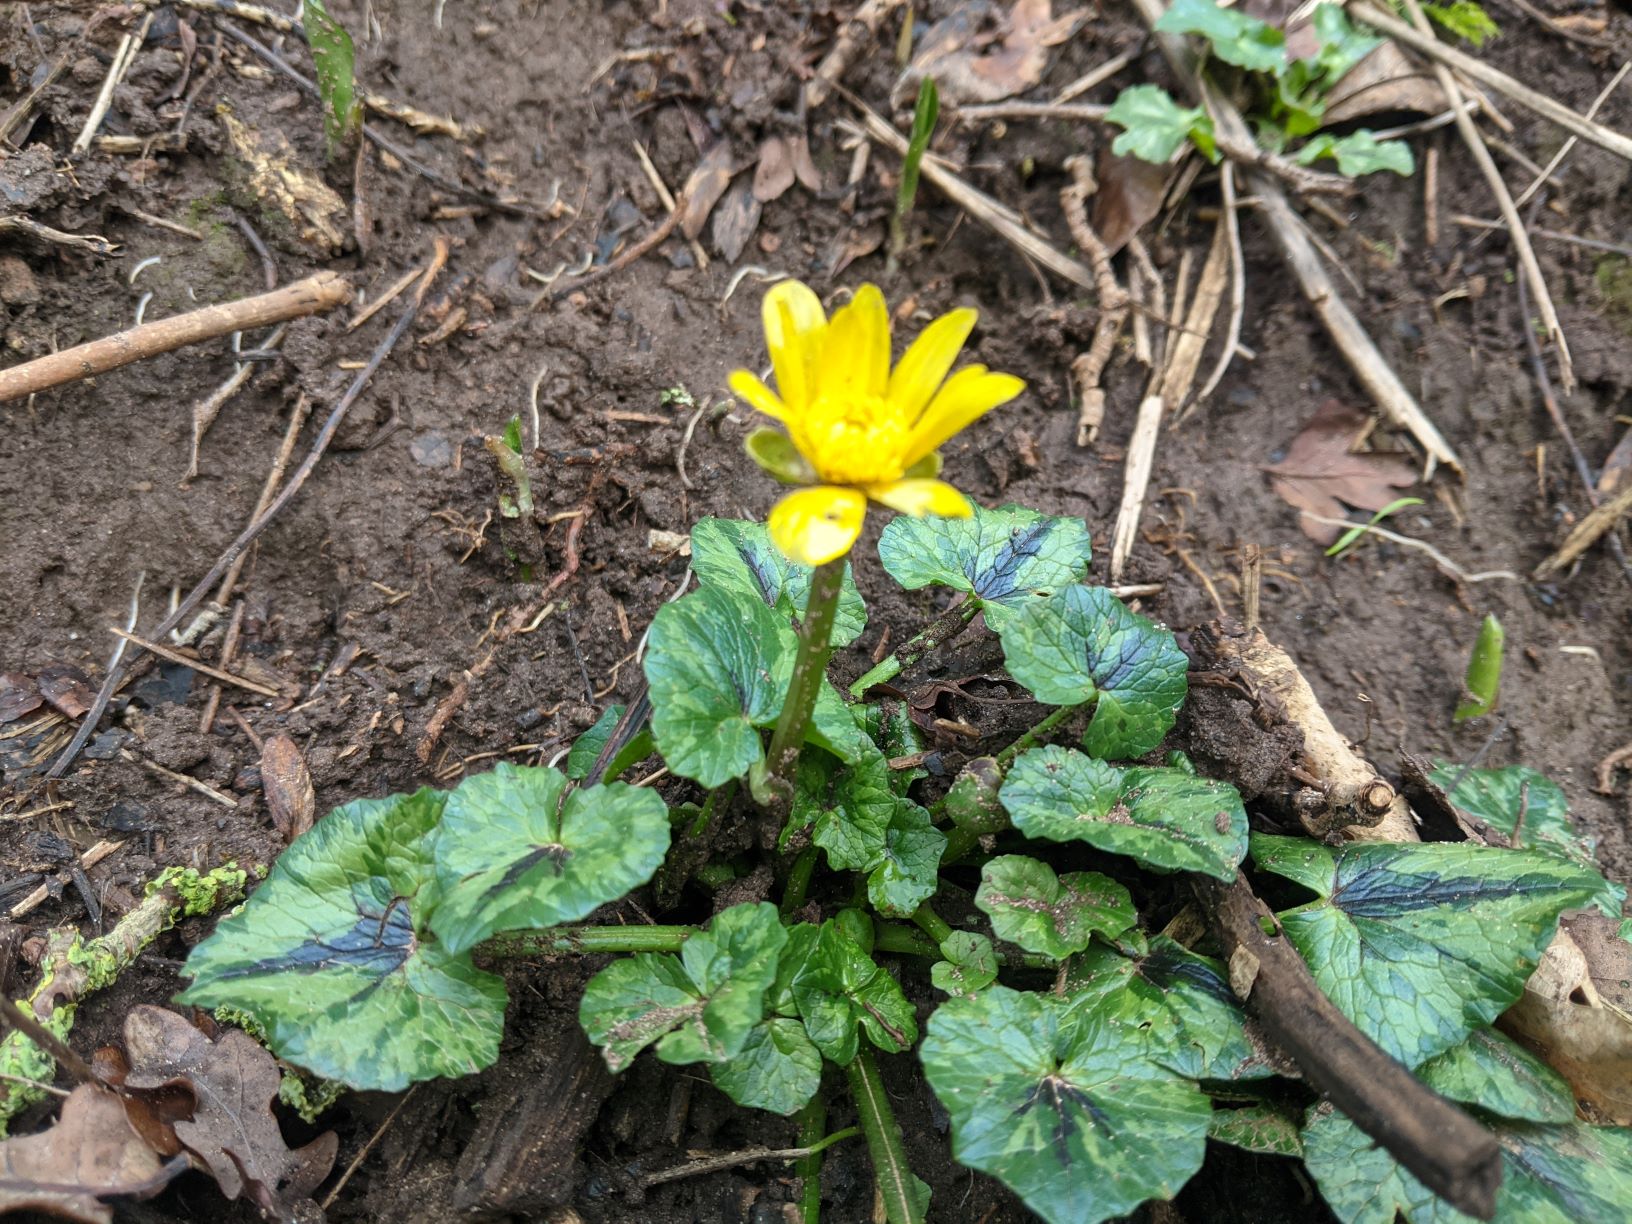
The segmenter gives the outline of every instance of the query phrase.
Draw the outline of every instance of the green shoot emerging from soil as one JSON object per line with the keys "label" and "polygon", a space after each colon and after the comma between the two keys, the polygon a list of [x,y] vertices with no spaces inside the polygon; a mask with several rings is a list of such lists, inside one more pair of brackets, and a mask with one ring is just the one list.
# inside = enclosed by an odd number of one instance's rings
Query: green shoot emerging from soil
{"label": "green shoot emerging from soil", "polygon": [[908,145],[903,164],[890,226],[887,273],[893,275],[906,244],[905,220],[915,202],[922,161],[935,128],[939,112],[939,100],[937,87],[933,78],[925,77],[920,83]]}
{"label": "green shoot emerging from soil", "polygon": [[312,52],[324,114],[325,143],[329,156],[333,157],[354,139],[362,124],[362,106],[357,94],[354,45],[349,34],[327,11],[322,0],[301,0],[301,21]]}
{"label": "green shoot emerging from soil", "polygon": [[1454,720],[1458,722],[1490,714],[1495,708],[1498,697],[1505,643],[1505,630],[1494,615],[1486,615],[1481,625],[1464,677],[1462,698],[1454,713]]}
{"label": "green shoot emerging from soil", "polygon": [[[614,1074],[645,1057],[700,1070],[734,1103],[797,1119],[804,1222],[817,1222],[821,1148],[857,1132],[828,1130],[829,1093],[847,1088],[891,1224],[920,1224],[930,1209],[930,1187],[913,1174],[879,1063],[914,1056],[949,1118],[955,1158],[1003,1182],[1045,1221],[1095,1224],[1175,1194],[1201,1166],[1208,1139],[1302,1160],[1340,1220],[1451,1219],[1450,1209],[1266,1053],[1231,986],[1237,970],[1177,919],[1197,881],[1231,885],[1247,871],[1280,908],[1266,932],[1293,945],[1318,986],[1367,1039],[1495,1130],[1506,1156],[1498,1219],[1612,1219],[1632,1194],[1629,1132],[1579,1122],[1565,1083],[1490,1026],[1520,995],[1565,913],[1595,906],[1618,914],[1624,895],[1597,873],[1556,788],[1539,775],[1439,766],[1452,802],[1524,848],[1463,843],[1345,844],[1253,831],[1236,789],[1198,774],[1170,738],[1189,691],[1189,661],[1172,633],[1088,582],[1088,526],[1016,506],[970,507],[968,517],[898,517],[883,529],[877,560],[906,591],[940,591],[957,602],[844,695],[827,672],[830,652],[862,635],[868,616],[844,550],[814,566],[787,559],[764,523],[704,518],[690,537],[698,589],[658,610],[643,659],[649,702],[610,709],[570,750],[563,769],[502,764],[452,788],[349,802],[294,842],[245,905],[191,953],[185,1002],[246,1013],[288,1063],[359,1089],[396,1091],[415,1081],[472,1074],[498,1059],[509,991],[496,970],[510,957],[617,955],[586,983],[578,1018]],[[933,714],[894,686],[979,617],[1004,656],[1003,685],[1036,710],[958,770]],[[703,920],[674,925],[593,925],[597,910],[651,884],[642,905]],[[715,847],[723,827],[755,829],[763,864]],[[617,780],[644,761],[667,769],[663,790]],[[737,903],[712,906],[707,895],[729,885]]]}

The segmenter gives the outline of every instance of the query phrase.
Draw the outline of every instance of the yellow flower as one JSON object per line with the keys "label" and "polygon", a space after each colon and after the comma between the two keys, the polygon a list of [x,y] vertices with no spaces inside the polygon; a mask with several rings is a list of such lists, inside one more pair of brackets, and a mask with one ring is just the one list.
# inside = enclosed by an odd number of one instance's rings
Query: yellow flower
{"label": "yellow flower", "polygon": [[1021,379],[973,364],[947,377],[978,317],[973,309],[957,309],[931,322],[891,370],[890,320],[882,293],[867,283],[829,321],[816,294],[802,282],[786,281],[775,285],[763,299],[763,321],[778,393],[745,369],[731,374],[730,388],[755,409],[781,423],[787,432],[757,431],[749,439],[750,454],[782,481],[812,485],[789,494],[772,510],[767,526],[778,547],[792,560],[815,566],[847,554],[860,532],[868,499],[907,514],[966,517],[973,513],[965,496],[936,477],[940,466],[937,448],[989,410],[1017,396],[1026,387]]}

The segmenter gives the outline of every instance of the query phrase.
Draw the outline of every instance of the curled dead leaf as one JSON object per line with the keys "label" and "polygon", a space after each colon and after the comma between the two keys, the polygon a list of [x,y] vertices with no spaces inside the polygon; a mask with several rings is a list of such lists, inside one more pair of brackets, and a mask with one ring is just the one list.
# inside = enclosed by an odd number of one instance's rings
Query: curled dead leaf
{"label": "curled dead leaf", "polygon": [[339,1138],[331,1131],[297,1151],[288,1147],[270,1107],[280,1087],[280,1073],[273,1057],[244,1032],[229,1029],[214,1042],[180,1015],[159,1007],[144,1005],[133,1008],[126,1020],[124,1032],[130,1067],[125,1086],[143,1092],[182,1087],[191,1092],[195,1106],[190,1120],[175,1122],[174,1130],[181,1143],[210,1171],[228,1200],[247,1194],[266,1218],[283,1221],[311,1214],[307,1200],[333,1167]]}
{"label": "curled dead leaf", "polygon": [[68,718],[78,718],[90,709],[95,699],[94,689],[84,672],[70,664],[54,664],[41,670],[36,679],[39,692],[47,702]]}
{"label": "curled dead leaf", "polygon": [[755,195],[752,182],[744,181],[730,191],[715,212],[712,228],[712,237],[715,247],[727,262],[735,262],[758,227],[762,211],[762,205]]}
{"label": "curled dead leaf", "polygon": [[779,136],[773,136],[762,143],[752,189],[755,198],[762,203],[768,203],[778,198],[792,186],[796,178],[791,149],[788,142]]}
{"label": "curled dead leaf", "polygon": [[695,240],[701,233],[711,213],[729,186],[737,167],[728,141],[720,140],[707,150],[684,184],[680,202],[681,215],[680,228],[687,240]]}
{"label": "curled dead leaf", "polygon": [[1066,41],[1088,15],[1088,9],[1076,9],[1055,18],[1050,0],[1016,0],[1006,14],[990,0],[967,0],[921,36],[918,52],[892,91],[892,104],[902,106],[913,96],[921,79],[934,78],[944,105],[997,102],[1039,84],[1049,64],[1049,49]]}
{"label": "curled dead leaf", "polygon": [[1414,465],[1399,455],[1355,451],[1351,448],[1371,425],[1369,415],[1328,399],[1302,429],[1280,462],[1265,468],[1275,493],[1291,506],[1303,512],[1299,522],[1306,536],[1322,545],[1330,545],[1342,529],[1313,521],[1309,515],[1342,519],[1345,505],[1377,512],[1398,497],[1394,490],[1413,484],[1418,476]]}
{"label": "curled dead leaf", "polygon": [[275,826],[288,844],[312,827],[315,817],[315,794],[309,771],[300,750],[289,736],[281,732],[268,737],[264,742],[260,765],[263,790]]}

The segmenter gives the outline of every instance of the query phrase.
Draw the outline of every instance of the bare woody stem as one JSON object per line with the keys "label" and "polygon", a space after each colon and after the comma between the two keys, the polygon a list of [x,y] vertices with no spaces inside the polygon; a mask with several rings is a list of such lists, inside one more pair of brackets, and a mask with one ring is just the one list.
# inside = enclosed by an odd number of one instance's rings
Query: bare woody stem
{"label": "bare woody stem", "polygon": [[850,686],[851,696],[860,698],[872,687],[887,682],[903,671],[917,663],[922,657],[955,639],[969,626],[980,609],[978,601],[969,599],[948,609],[896,651],[879,662]]}
{"label": "bare woody stem", "polygon": [[754,798],[783,822],[792,802],[794,772],[831,654],[831,638],[847,558],[841,556],[816,568],[811,579],[810,592],[789,689],[772,735],[763,778],[750,777]]}

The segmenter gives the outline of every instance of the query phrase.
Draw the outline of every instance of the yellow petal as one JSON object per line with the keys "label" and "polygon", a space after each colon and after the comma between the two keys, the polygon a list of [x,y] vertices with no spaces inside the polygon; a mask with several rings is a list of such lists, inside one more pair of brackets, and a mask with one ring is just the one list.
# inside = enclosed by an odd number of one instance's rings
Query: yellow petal
{"label": "yellow petal", "polygon": [[846,554],[859,536],[865,513],[866,499],[856,490],[831,486],[816,486],[790,493],[772,509],[767,524],[771,538],[789,559],[807,565],[819,565]]}
{"label": "yellow petal", "polygon": [[802,282],[789,280],[776,284],[766,293],[762,308],[763,325],[781,399],[790,414],[800,414],[814,394],[816,372],[828,326],[820,298]]}
{"label": "yellow petal", "polygon": [[888,398],[907,423],[915,423],[950,371],[978,318],[974,309],[960,308],[939,317],[923,330],[901,358],[888,382]]}
{"label": "yellow petal", "polygon": [[828,330],[822,357],[822,388],[824,392],[850,397],[884,396],[889,378],[890,322],[883,294],[875,285],[868,283],[861,286],[848,304],[836,311]]}
{"label": "yellow petal", "polygon": [[964,518],[972,516],[972,508],[967,498],[950,484],[936,479],[904,479],[886,485],[868,486],[868,496],[891,509],[917,517],[925,515]]}
{"label": "yellow petal", "polygon": [[760,378],[746,370],[735,370],[730,375],[728,381],[731,391],[760,413],[779,421],[787,420],[787,412],[785,406]]}
{"label": "yellow petal", "polygon": [[1008,374],[989,372],[984,366],[976,365],[961,369],[943,385],[914,427],[903,460],[908,466],[940,446],[989,410],[1019,395],[1026,388],[1023,380]]}

